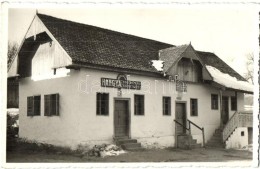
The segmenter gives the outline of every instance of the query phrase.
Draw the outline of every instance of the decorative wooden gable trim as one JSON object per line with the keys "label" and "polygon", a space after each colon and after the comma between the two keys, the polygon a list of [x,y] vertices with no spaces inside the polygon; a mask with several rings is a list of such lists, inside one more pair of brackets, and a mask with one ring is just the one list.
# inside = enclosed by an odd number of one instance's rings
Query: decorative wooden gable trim
{"label": "decorative wooden gable trim", "polygon": [[203,80],[213,80],[212,76],[210,74],[206,68],[205,65],[196,52],[196,51],[190,43],[186,48],[179,56],[167,71],[166,73],[169,75],[173,76],[177,74],[178,68],[178,66],[177,66],[179,62],[182,58],[188,58],[190,59],[199,61],[200,65],[201,63],[202,69],[202,76]]}
{"label": "decorative wooden gable trim", "polygon": [[72,60],[71,58],[47,28],[37,15],[35,15],[27,31],[15,57],[14,58],[8,71],[8,77],[18,76],[16,75],[19,74],[19,69],[18,71],[19,64],[22,64],[19,61],[19,55],[25,42],[29,39],[32,39],[32,37],[34,41],[36,41],[39,34],[41,34],[45,33],[49,36],[51,40],[50,45],[55,52],[54,62],[52,66],[53,70],[55,68],[59,68],[67,66],[72,64]]}
{"label": "decorative wooden gable trim", "polygon": [[[72,59],[68,54],[63,48],[60,44],[47,28],[37,15],[36,14],[36,18],[34,18],[38,21],[35,26],[38,26],[36,30],[42,31],[46,31],[46,32],[51,39],[53,40],[51,44],[49,45],[54,45],[54,49],[56,53],[57,52],[54,59],[54,63],[53,68],[58,68],[67,66],[72,64]],[[37,34],[42,32],[36,32]]]}

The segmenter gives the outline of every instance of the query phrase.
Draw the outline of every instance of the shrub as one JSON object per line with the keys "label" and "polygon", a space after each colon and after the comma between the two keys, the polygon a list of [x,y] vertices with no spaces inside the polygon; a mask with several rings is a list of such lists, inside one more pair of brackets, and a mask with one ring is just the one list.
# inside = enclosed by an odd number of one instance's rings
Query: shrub
{"label": "shrub", "polygon": [[18,113],[17,115],[11,115],[8,111],[7,113],[7,139],[16,138],[18,137],[19,125],[18,127],[17,121],[19,117]]}

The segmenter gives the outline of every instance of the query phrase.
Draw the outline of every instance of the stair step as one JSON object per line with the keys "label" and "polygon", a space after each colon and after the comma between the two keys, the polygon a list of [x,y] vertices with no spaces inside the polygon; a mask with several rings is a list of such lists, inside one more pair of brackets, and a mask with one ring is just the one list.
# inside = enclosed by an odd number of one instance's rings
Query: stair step
{"label": "stair step", "polygon": [[124,150],[128,150],[133,149],[141,148],[141,144],[139,143],[125,143],[127,144],[122,144],[121,146]]}
{"label": "stair step", "polygon": [[197,142],[197,140],[196,139],[192,139],[191,142],[191,144],[196,144]]}
{"label": "stair step", "polygon": [[191,144],[190,148],[201,148],[202,146],[202,144]]}
{"label": "stair step", "polygon": [[137,143],[137,140],[135,139],[123,139],[115,141],[116,145],[120,145],[130,143]]}
{"label": "stair step", "polygon": [[225,148],[225,145],[218,145],[206,144],[206,147],[213,148]]}
{"label": "stair step", "polygon": [[226,145],[222,142],[222,138],[223,128],[219,128],[217,129],[216,129],[213,135],[210,139],[206,144],[206,147],[219,148],[224,148],[225,146]]}
{"label": "stair step", "polygon": [[223,147],[225,145],[223,144],[217,144],[207,143],[206,146],[213,147]]}
{"label": "stair step", "polygon": [[209,140],[220,142],[222,142],[222,138],[213,137]]}
{"label": "stair step", "polygon": [[114,137],[115,142],[116,141],[121,140],[126,140],[130,138],[127,136],[122,136],[120,137]]}

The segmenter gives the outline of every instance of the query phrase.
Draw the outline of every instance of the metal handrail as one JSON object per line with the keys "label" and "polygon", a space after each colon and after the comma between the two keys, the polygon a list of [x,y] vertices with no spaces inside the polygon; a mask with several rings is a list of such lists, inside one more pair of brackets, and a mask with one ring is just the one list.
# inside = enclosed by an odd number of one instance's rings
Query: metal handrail
{"label": "metal handrail", "polygon": [[202,126],[202,128],[197,125],[191,121],[187,119],[187,121],[194,125],[196,127],[201,130],[204,128]]}
{"label": "metal handrail", "polygon": [[196,127],[202,131],[203,143],[203,147],[205,147],[205,138],[204,127],[200,127],[193,122],[187,119],[187,120],[189,123],[189,129],[191,130],[190,124],[194,125]]}
{"label": "metal handrail", "polygon": [[180,125],[184,128],[189,131],[190,129],[185,127],[184,125],[174,119],[174,123],[175,122]]}
{"label": "metal handrail", "polygon": [[205,139],[204,128],[202,127],[200,127],[193,122],[187,119],[189,126],[188,124],[188,128],[187,128],[182,124],[174,119],[174,122],[180,125],[187,130],[188,130],[188,131],[191,136],[191,125],[190,124],[194,125],[196,127],[202,131],[203,143],[203,147],[205,147]]}

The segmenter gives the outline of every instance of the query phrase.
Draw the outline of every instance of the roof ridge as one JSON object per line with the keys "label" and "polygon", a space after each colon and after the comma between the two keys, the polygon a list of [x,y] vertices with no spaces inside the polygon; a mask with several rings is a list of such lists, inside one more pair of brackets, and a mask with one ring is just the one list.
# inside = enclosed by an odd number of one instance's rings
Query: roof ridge
{"label": "roof ridge", "polygon": [[171,47],[159,50],[160,53],[162,50],[167,51],[172,50],[177,48],[186,47],[186,48],[190,45],[188,44],[182,44],[184,45],[175,46],[175,45]]}
{"label": "roof ridge", "polygon": [[118,34],[118,35],[122,35],[138,39],[140,39],[152,41],[159,43],[161,43],[167,45],[174,45],[172,44],[168,44],[170,43],[163,42],[156,40],[143,37],[142,37],[135,35],[122,32],[118,31],[115,31],[110,29],[97,26],[78,22],[60,18],[49,15],[39,13],[35,14],[39,16],[49,17],[62,21],[71,22],[69,23],[77,24],[81,25],[86,27],[86,26],[90,27],[104,31],[106,31]]}

